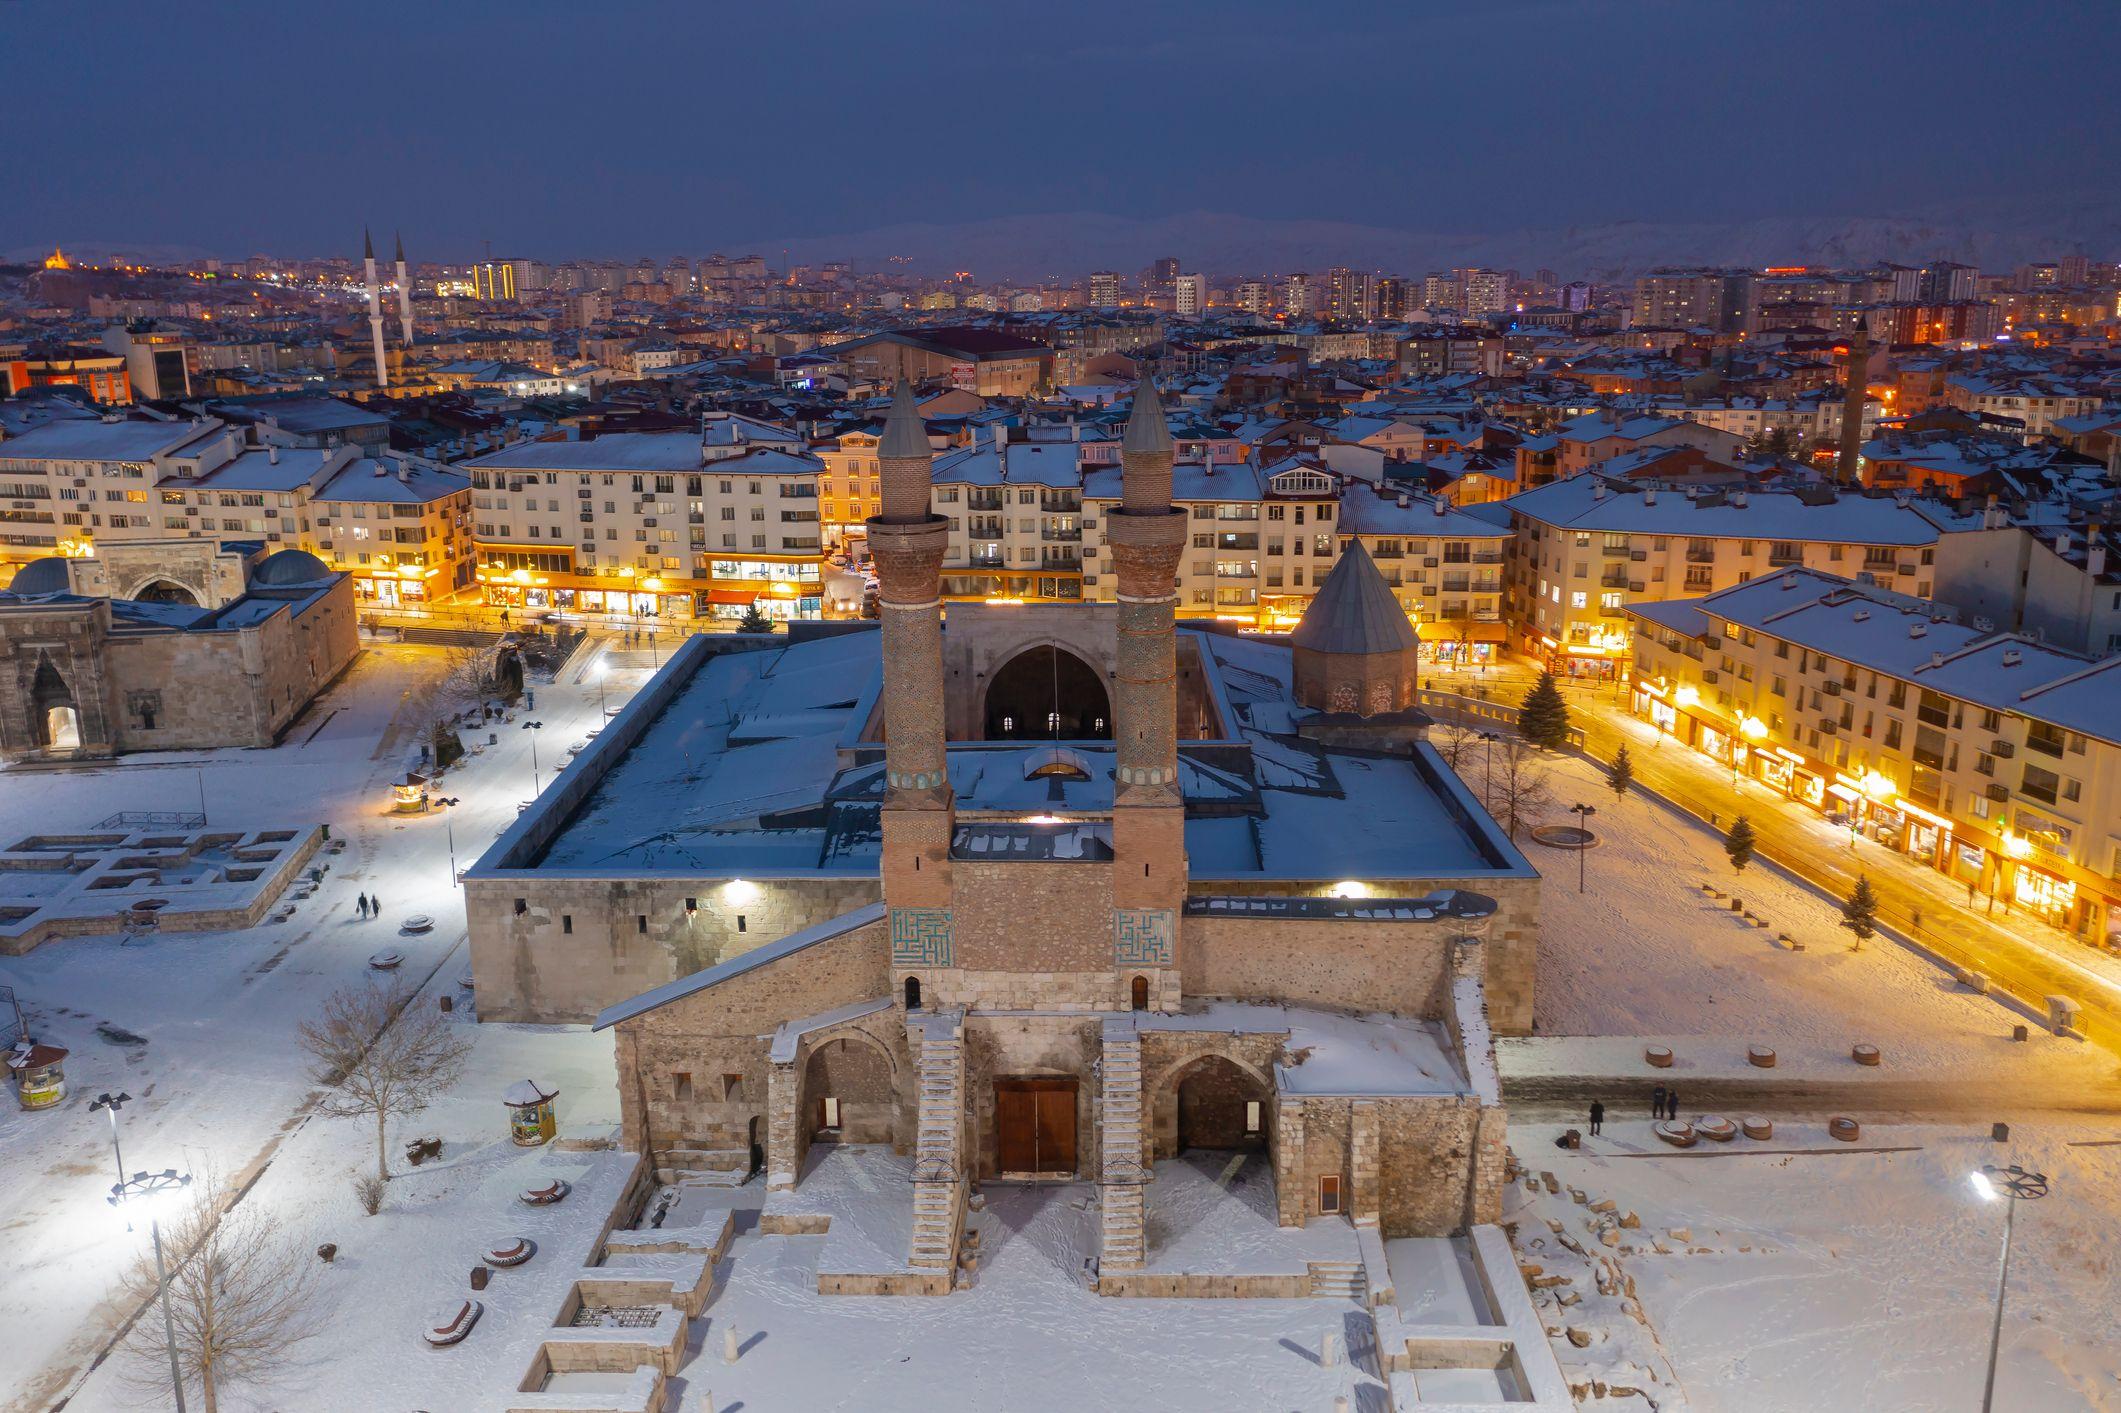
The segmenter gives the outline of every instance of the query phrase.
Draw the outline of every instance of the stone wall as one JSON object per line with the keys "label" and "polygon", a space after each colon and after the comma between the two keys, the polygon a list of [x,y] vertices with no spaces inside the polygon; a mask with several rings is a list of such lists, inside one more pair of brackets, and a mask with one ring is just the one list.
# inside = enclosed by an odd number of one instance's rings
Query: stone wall
{"label": "stone wall", "polygon": [[1114,864],[1102,862],[1030,862],[975,863],[956,861],[953,927],[956,966],[969,970],[1031,970],[1040,972],[1113,974],[1112,892]]}
{"label": "stone wall", "polygon": [[[768,1054],[771,1035],[780,1024],[883,994],[888,982],[888,939],[883,922],[860,927],[616,1024],[617,1056],[623,1134],[627,1148],[642,1152],[688,1147],[734,1147],[749,1142],[754,1118],[765,1143],[772,1065]],[[675,1074],[692,1076],[692,1100],[677,1101]],[[741,1076],[733,1093],[722,1086],[724,1075]]]}
{"label": "stone wall", "polygon": [[[496,876],[469,875],[464,881],[472,960],[482,1020],[545,1023],[588,1023],[605,1007],[879,900],[880,890],[875,878],[819,878],[767,879],[734,888],[724,879],[663,877],[612,879],[514,871]],[[884,976],[868,995],[882,995],[889,982]]]}
{"label": "stone wall", "polygon": [[[1474,1221],[1492,1220],[1499,1209],[1501,1172],[1479,1160],[1502,1126],[1502,1109],[1482,1106],[1470,1096],[1290,1097],[1283,1098],[1274,1168],[1282,1223],[1295,1224],[1321,1215],[1321,1177],[1331,1174],[1340,1177],[1343,1209],[1358,1218],[1374,1215],[1354,1205],[1374,1187],[1378,1225],[1386,1237],[1455,1234]],[[1356,1107],[1370,1106],[1363,1120],[1376,1124],[1376,1176],[1356,1172]]]}
{"label": "stone wall", "polygon": [[1443,1014],[1449,954],[1457,925],[1445,922],[1406,922],[1187,915],[1182,922],[1182,970],[1185,995],[1192,999],[1213,998],[1369,1011],[1385,1010],[1412,1017],[1435,1019]]}

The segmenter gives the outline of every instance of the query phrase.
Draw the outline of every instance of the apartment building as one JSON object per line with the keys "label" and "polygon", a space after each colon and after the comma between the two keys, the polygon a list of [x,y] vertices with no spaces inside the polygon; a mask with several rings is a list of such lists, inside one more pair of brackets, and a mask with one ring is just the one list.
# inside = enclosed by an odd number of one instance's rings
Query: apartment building
{"label": "apartment building", "polygon": [[755,602],[771,617],[815,617],[820,609],[822,544],[818,489],[824,462],[805,452],[732,439],[713,446],[697,431],[611,434],[584,441],[530,441],[468,462],[479,552],[477,579],[488,602],[504,605],[673,617],[738,617]]}
{"label": "apartment building", "polygon": [[199,422],[55,422],[0,444],[0,501],[5,504],[8,557],[19,561],[52,553],[75,557],[95,554],[99,547],[175,539],[243,541],[308,551],[353,577],[356,600],[389,604],[444,599],[469,586],[472,549],[469,480],[432,463],[392,454],[369,458],[359,446],[313,447],[251,446],[241,430],[210,418]]}
{"label": "apartment building", "polygon": [[1790,492],[1661,489],[1593,474],[1549,483],[1466,513],[1507,520],[1512,536],[1506,552],[1504,615],[1521,650],[1569,674],[1607,677],[1625,670],[1633,639],[1627,616],[1635,604],[1704,595],[1783,568],[1804,567],[1850,575],[1862,572],[1926,599],[1931,593],[1938,526],[1915,505],[1898,497],[1837,495],[1831,488]]}
{"label": "apartment building", "polygon": [[1859,839],[1915,857],[2006,908],[2022,908],[2101,945],[2115,945],[2121,888],[2121,656],[2094,660],[2015,634],[1997,634],[1952,621],[1950,609],[1837,574],[1791,568],[1700,598],[1645,604],[1630,610],[1636,664],[1632,709],[1682,743],[1825,813]]}
{"label": "apartment building", "polygon": [[942,572],[942,592],[947,599],[1081,601],[1085,590],[1083,445],[1073,441],[1010,441],[1007,427],[997,427],[987,441],[945,454],[934,461],[932,500],[934,512],[950,521],[949,537]]}
{"label": "apartment building", "polygon": [[196,476],[233,458],[241,450],[242,436],[217,419],[190,421],[85,419],[50,422],[0,442],[0,564],[15,566],[55,554],[71,557],[91,553],[98,539],[164,535],[154,504],[156,486],[166,478]]}

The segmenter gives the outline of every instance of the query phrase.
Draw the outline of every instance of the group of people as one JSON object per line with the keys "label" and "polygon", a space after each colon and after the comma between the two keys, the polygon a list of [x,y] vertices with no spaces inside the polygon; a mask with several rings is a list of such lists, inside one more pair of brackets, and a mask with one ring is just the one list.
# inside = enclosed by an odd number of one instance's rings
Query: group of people
{"label": "group of people", "polygon": [[373,917],[380,918],[380,901],[371,894],[357,893],[357,914],[363,920]]}
{"label": "group of people", "polygon": [[[1679,1090],[1660,1084],[1652,1092],[1652,1120],[1678,1119],[1679,1114]],[[1594,1136],[1601,1134],[1606,1109],[1602,1101],[1593,1100],[1589,1107],[1588,1122],[1588,1133]]]}

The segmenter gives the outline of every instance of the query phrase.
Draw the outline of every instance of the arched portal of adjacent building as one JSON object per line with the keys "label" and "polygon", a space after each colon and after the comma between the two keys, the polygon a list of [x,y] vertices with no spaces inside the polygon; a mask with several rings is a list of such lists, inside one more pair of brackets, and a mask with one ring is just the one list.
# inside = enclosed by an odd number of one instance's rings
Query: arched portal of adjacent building
{"label": "arched portal of adjacent building", "polygon": [[165,578],[157,578],[144,583],[131,597],[136,601],[198,606],[198,598],[190,589]]}
{"label": "arched portal of adjacent building", "polygon": [[1269,1150],[1273,1120],[1273,1092],[1268,1080],[1250,1067],[1216,1054],[1193,1060],[1168,1076],[1158,1088],[1153,1111],[1154,1150],[1156,1158],[1172,1158],[1192,1149],[1261,1153]]}
{"label": "arched portal of adjacent building", "polygon": [[1023,650],[996,671],[986,686],[983,737],[990,740],[1077,740],[1110,739],[1113,734],[1108,690],[1096,669],[1068,649],[1042,643]]}
{"label": "arched portal of adjacent building", "polygon": [[897,1144],[899,1118],[892,1059],[879,1042],[866,1035],[841,1035],[818,1044],[805,1063],[799,1097],[799,1123],[810,1141]]}
{"label": "arched portal of adjacent building", "polygon": [[43,657],[31,683],[30,706],[32,735],[39,745],[47,750],[72,750],[81,747],[79,708],[70,688],[49,657]]}

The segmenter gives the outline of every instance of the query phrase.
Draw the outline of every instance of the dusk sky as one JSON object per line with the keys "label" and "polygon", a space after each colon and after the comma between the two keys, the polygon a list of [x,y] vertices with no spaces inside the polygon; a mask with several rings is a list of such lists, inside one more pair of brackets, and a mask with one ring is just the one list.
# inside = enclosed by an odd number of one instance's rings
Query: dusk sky
{"label": "dusk sky", "polygon": [[1970,0],[1894,4],[1539,1],[1310,6],[1231,0],[1209,5],[502,4],[166,6],[97,11],[33,0],[1,11],[0,88],[19,121],[5,158],[0,248],[106,241],[304,255],[346,249],[362,224],[404,228],[418,256],[462,258],[482,248],[551,258],[685,251],[928,222],[1081,210],[1144,218],[1204,210],[1439,230],[1882,214],[1987,201],[2103,199],[2121,158],[2121,90],[2111,80],[2121,9],[2110,0],[2005,8]]}

